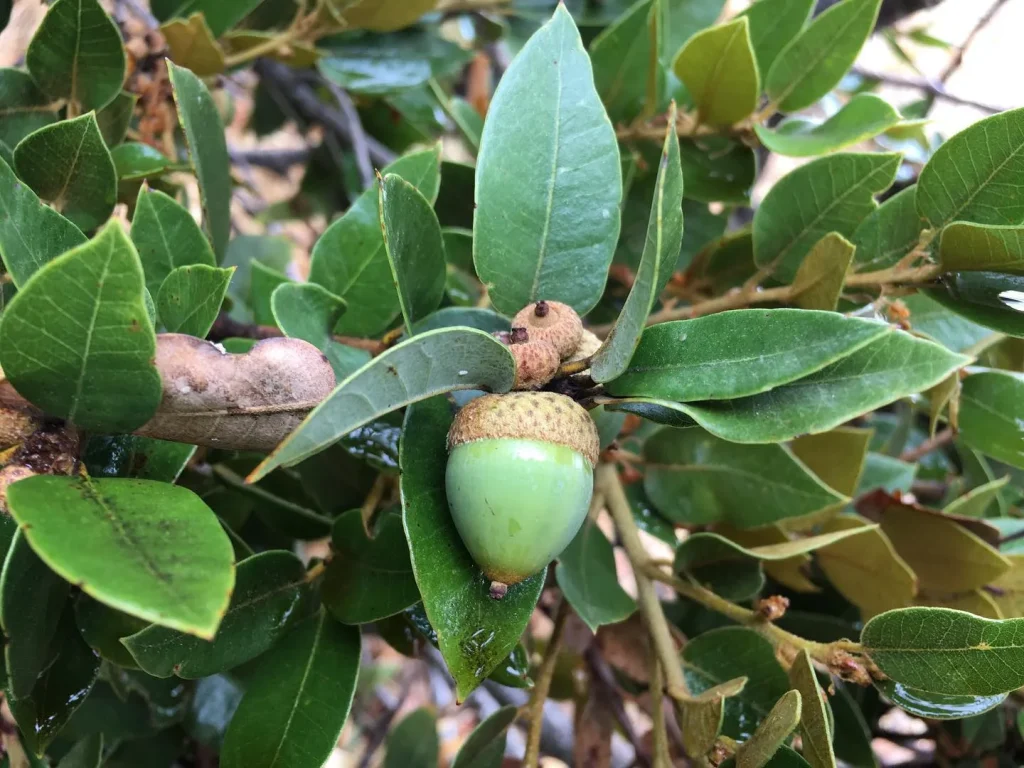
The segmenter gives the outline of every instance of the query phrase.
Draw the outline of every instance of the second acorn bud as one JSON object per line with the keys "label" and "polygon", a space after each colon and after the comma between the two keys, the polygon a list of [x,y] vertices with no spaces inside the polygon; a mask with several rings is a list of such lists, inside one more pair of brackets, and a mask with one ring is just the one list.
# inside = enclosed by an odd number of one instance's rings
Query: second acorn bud
{"label": "second acorn bud", "polygon": [[495,334],[508,346],[516,361],[516,375],[514,389],[519,390],[538,389],[553,379],[561,362],[576,352],[583,334],[582,322],[575,310],[563,303],[551,301],[539,301],[526,306],[513,318],[511,331]]}

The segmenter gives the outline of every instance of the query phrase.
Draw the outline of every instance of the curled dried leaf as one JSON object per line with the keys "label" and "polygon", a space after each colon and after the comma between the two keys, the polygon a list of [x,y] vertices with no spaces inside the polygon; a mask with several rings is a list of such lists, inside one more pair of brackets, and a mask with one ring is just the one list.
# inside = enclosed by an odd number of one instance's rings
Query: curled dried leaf
{"label": "curled dried leaf", "polygon": [[156,366],[162,378],[163,398],[155,416],[138,430],[135,434],[166,440],[227,449],[269,451],[295,429],[305,416],[331,392],[335,385],[335,377],[329,361],[315,346],[296,338],[271,338],[260,341],[246,354],[229,354],[213,343],[182,334],[162,334],[157,337]]}

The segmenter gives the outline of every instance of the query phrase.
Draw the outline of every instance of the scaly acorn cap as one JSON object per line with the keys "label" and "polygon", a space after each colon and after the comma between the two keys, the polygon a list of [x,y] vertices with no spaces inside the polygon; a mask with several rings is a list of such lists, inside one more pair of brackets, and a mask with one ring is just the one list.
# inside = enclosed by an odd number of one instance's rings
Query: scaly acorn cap
{"label": "scaly acorn cap", "polygon": [[489,439],[515,439],[536,440],[566,446],[583,455],[593,467],[597,464],[600,445],[596,426],[587,411],[567,396],[550,392],[512,392],[506,394],[481,396],[469,402],[458,412],[448,434],[448,451],[468,442]]}
{"label": "scaly acorn cap", "polygon": [[554,301],[538,301],[523,308],[512,320],[512,328],[525,328],[531,341],[542,340],[549,341],[554,345],[563,360],[576,350],[582,334],[582,321],[574,309],[566,304]]}

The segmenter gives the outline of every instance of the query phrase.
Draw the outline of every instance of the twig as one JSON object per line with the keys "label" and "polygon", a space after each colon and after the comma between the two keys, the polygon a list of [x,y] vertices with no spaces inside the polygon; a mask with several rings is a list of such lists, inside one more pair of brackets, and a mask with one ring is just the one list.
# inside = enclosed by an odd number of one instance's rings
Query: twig
{"label": "twig", "polygon": [[373,185],[376,178],[370,156],[367,136],[358,113],[348,93],[330,81],[324,80],[326,86],[338,104],[339,108],[348,121],[351,129],[351,145],[363,189],[367,189]]}
{"label": "twig", "polygon": [[942,83],[870,71],[860,67],[854,67],[852,71],[860,77],[875,80],[888,85],[915,89],[952,103],[968,106],[993,114],[1005,111],[1005,108],[995,106],[952,94],[948,92]]}
{"label": "twig", "polygon": [[371,763],[376,752],[383,744],[395,716],[404,703],[409,693],[411,687],[409,679],[403,677],[402,686],[393,706],[385,706],[385,710],[372,724],[368,729],[367,743],[358,764],[358,768],[367,768]]}
{"label": "twig", "polygon": [[581,360],[566,362],[560,365],[555,374],[555,378],[562,378],[581,373],[590,367],[592,357],[589,356]]}
{"label": "twig", "polygon": [[650,764],[643,752],[643,745],[633,726],[626,712],[611,669],[594,644],[590,644],[584,653],[584,658],[590,669],[592,682],[596,687],[603,702],[614,716],[627,740],[631,743],[636,753],[635,763],[645,767]]}
{"label": "twig", "polygon": [[952,441],[954,437],[954,433],[952,427],[948,427],[936,433],[932,438],[926,440],[916,447],[903,452],[900,456],[900,460],[909,463],[914,463],[933,451],[946,445]]}
{"label": "twig", "polygon": [[664,705],[664,678],[662,666],[656,655],[652,654],[650,669],[650,683],[649,690],[651,698],[651,712],[653,732],[653,762],[654,768],[671,768],[672,765],[667,736]]}
{"label": "twig", "polygon": [[964,55],[982,29],[989,24],[1000,9],[1006,2],[1006,0],[996,0],[978,20],[961,45],[957,47],[957,51],[953,58],[940,74],[938,80],[944,85],[955,71],[962,65]]}
{"label": "twig", "polygon": [[310,158],[313,150],[309,146],[291,149],[243,149],[233,148],[229,149],[229,156],[233,164],[240,165],[247,165],[269,169],[280,175],[285,176],[294,165],[307,162]]}
{"label": "twig", "polygon": [[554,626],[539,670],[535,679],[535,685],[528,705],[529,715],[529,727],[524,760],[522,764],[525,768],[538,768],[539,763],[541,735],[543,730],[543,708],[549,692],[562,640],[563,633],[571,608],[563,596],[560,600],[554,619]]}
{"label": "twig", "polygon": [[360,509],[361,518],[364,531],[368,539],[373,539],[374,535],[372,523],[386,491],[390,484],[390,478],[385,472],[380,472],[377,476]]}

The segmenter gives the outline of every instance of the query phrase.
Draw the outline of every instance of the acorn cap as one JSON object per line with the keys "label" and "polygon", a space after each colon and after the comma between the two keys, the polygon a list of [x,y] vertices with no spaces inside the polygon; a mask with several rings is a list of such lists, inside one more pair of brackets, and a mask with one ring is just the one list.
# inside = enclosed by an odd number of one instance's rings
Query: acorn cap
{"label": "acorn cap", "polygon": [[566,304],[554,301],[538,301],[523,308],[512,320],[512,328],[525,327],[531,341],[543,340],[551,342],[557,350],[562,360],[575,352],[582,333],[582,321],[574,309]]}
{"label": "acorn cap", "polygon": [[526,390],[538,388],[551,381],[558,369],[560,362],[560,356],[555,347],[550,342],[540,340],[523,343],[514,343],[509,345],[509,349],[516,361],[516,369],[514,389],[519,390]]}
{"label": "acorn cap", "polygon": [[499,395],[484,395],[469,402],[458,412],[448,434],[448,451],[468,442],[490,439],[515,439],[536,440],[566,446],[583,455],[593,467],[597,464],[600,445],[596,426],[585,409],[567,396],[550,392],[512,392]]}
{"label": "acorn cap", "polygon": [[583,329],[580,340],[576,348],[566,362],[575,362],[592,356],[599,350],[603,343],[601,339],[588,329]]}

